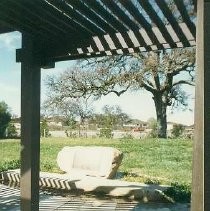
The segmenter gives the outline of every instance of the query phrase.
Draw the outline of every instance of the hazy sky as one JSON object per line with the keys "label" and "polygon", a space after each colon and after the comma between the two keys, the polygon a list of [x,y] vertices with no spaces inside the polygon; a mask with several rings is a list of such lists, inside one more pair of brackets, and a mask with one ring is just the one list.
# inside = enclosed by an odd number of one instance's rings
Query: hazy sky
{"label": "hazy sky", "polygon": [[[5,101],[9,106],[13,114],[20,115],[20,71],[21,65],[15,62],[15,49],[21,47],[21,35],[18,33],[12,33],[0,35],[0,97],[0,101]],[[148,92],[144,91],[138,91],[140,92],[126,93],[119,97],[113,94],[103,97],[98,101],[94,103],[94,107],[97,112],[100,112],[102,107],[106,104],[113,105],[119,105],[122,109],[122,110],[128,114],[133,118],[137,118],[145,121],[151,117],[155,117],[155,108],[151,96]],[[175,111],[172,113],[168,110],[168,121],[172,121],[181,123],[189,125],[193,123],[194,115],[193,111],[186,110],[188,111]],[[74,63],[69,61],[67,62],[62,62],[56,63],[55,69],[42,70],[42,87],[41,100],[43,101],[45,98],[46,88],[44,84],[44,78],[49,74],[58,74]],[[194,88],[188,86],[187,90],[190,94],[194,95]],[[189,104],[190,106],[189,108],[193,110],[194,105],[194,101],[190,100]]]}

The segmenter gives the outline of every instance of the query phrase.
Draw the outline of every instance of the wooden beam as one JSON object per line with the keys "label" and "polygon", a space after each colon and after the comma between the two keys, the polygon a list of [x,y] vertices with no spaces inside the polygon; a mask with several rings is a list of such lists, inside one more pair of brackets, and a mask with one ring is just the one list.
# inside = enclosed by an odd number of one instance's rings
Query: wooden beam
{"label": "wooden beam", "polygon": [[176,34],[185,47],[191,46],[190,45],[190,44],[188,40],[187,39],[187,38],[179,25],[178,21],[174,16],[172,13],[172,12],[169,8],[166,2],[162,0],[156,0],[156,2],[159,7],[168,21],[170,23]]}
{"label": "wooden beam", "polygon": [[210,122],[210,115],[209,111],[210,107],[210,73],[209,69],[210,65],[210,15],[210,1],[205,0],[198,0],[197,9],[197,57],[196,55],[197,63],[196,90],[195,115],[195,136],[193,154],[193,171],[192,194],[192,211],[210,211],[210,202],[209,198],[210,194],[210,152],[209,154],[210,146],[210,132],[209,128]]}
{"label": "wooden beam", "polygon": [[21,67],[21,181],[20,185],[21,191],[21,211],[39,211],[39,180],[40,146],[40,74],[39,55],[35,51],[36,46],[33,38],[26,34],[22,34],[22,53],[23,55]]}
{"label": "wooden beam", "polygon": [[145,30],[149,37],[155,45],[160,46],[162,46],[163,49],[162,43],[161,45],[160,43],[152,30],[152,26],[146,19],[139,10],[131,1],[124,0],[120,0],[121,3],[129,12],[135,19]]}
{"label": "wooden beam", "polygon": [[[102,0],[102,1],[106,7],[107,6],[113,14],[116,14],[114,15],[130,29],[128,30],[133,30],[134,34],[138,41],[141,45],[142,46],[144,46],[147,50],[151,50],[151,47],[146,44],[143,38],[140,33],[136,32],[139,30],[139,26],[132,20],[131,20],[129,16],[125,14],[117,4],[113,1],[106,0]],[[128,41],[130,39],[129,37]]]}
{"label": "wooden beam", "polygon": [[172,47],[170,48],[175,48],[177,47],[167,29],[165,26],[165,25],[159,16],[156,12],[153,7],[149,1],[145,1],[139,0],[138,1],[141,6],[147,13],[152,21],[155,23],[162,35],[165,39],[168,44]]}
{"label": "wooden beam", "polygon": [[[183,1],[178,0],[174,0],[175,3],[181,15],[184,22],[185,22],[193,36],[196,37],[196,28],[194,23],[192,22],[188,13],[185,5]],[[194,3],[197,2],[197,1],[198,0],[194,1]],[[196,7],[195,8],[196,10]],[[198,1],[199,2],[199,0]]]}
{"label": "wooden beam", "polygon": [[210,86],[209,82],[210,78],[210,73],[209,69],[210,65],[210,12],[209,14],[210,8],[210,0],[205,0],[204,3],[204,209],[205,211],[210,210],[210,199],[209,201],[210,193],[210,127],[209,129],[210,121],[210,115],[209,111],[210,107]]}

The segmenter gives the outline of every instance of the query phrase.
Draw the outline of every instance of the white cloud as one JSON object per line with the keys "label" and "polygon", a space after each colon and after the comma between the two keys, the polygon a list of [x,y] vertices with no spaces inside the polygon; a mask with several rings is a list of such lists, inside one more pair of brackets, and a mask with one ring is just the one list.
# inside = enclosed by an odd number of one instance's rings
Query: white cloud
{"label": "white cloud", "polygon": [[18,32],[14,32],[12,33],[1,34],[0,37],[0,49],[5,49],[9,51],[13,51],[15,49],[20,47],[21,34]]}

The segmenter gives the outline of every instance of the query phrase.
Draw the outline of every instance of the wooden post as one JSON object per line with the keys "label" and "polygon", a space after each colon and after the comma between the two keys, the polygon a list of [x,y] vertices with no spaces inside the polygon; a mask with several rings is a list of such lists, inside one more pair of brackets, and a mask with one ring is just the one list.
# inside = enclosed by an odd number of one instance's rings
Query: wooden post
{"label": "wooden post", "polygon": [[40,146],[40,68],[41,70],[38,60],[39,55],[35,51],[36,46],[34,42],[33,38],[26,34],[22,34],[22,45],[21,84],[21,181],[20,185],[21,189],[21,211],[39,211],[39,180]]}
{"label": "wooden post", "polygon": [[196,57],[197,61],[196,91],[195,114],[195,135],[193,155],[193,172],[192,195],[192,211],[210,211],[210,199],[209,201],[210,194],[210,0],[198,0],[197,7],[197,53]]}

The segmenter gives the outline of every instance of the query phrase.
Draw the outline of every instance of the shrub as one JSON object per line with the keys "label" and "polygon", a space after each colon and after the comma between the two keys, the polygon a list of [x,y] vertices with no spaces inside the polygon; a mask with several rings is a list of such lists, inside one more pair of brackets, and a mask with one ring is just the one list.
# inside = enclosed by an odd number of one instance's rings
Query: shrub
{"label": "shrub", "polygon": [[100,132],[99,137],[110,138],[114,137],[113,136],[112,131],[110,128],[103,128],[99,130],[101,131]]}
{"label": "shrub", "polygon": [[186,184],[183,184],[173,183],[172,182],[171,187],[167,188],[164,192],[167,196],[171,197],[175,202],[190,202],[191,197],[191,193],[190,186]]}
{"label": "shrub", "polygon": [[20,160],[10,160],[12,161],[8,161],[2,162],[4,163],[0,165],[0,172],[9,170],[10,169],[15,169],[20,168]]}
{"label": "shrub", "polygon": [[11,123],[10,122],[7,128],[7,137],[10,138],[17,138],[18,137],[18,133],[17,133],[15,125]]}
{"label": "shrub", "polygon": [[174,127],[173,128],[171,132],[173,138],[177,138],[181,136],[183,133],[185,128],[184,127],[182,124],[176,124],[172,126]]}
{"label": "shrub", "polygon": [[0,138],[5,138],[6,136],[6,130],[8,126],[10,121],[11,121],[11,116],[8,105],[4,102],[2,102],[4,101],[0,102]]}

